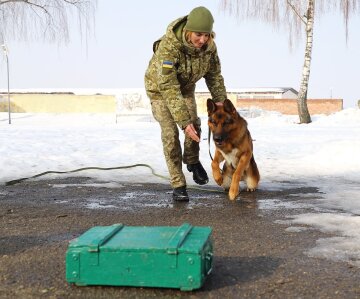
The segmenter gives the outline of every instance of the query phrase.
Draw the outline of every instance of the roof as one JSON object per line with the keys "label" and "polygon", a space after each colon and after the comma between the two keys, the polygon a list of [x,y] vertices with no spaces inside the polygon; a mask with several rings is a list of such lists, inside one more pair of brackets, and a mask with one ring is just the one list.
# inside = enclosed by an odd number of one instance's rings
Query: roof
{"label": "roof", "polygon": [[[280,93],[282,94],[287,92],[290,91],[297,95],[298,93],[294,88],[288,87],[252,87],[250,88],[243,88],[231,89],[227,89],[227,93]],[[206,89],[198,89],[195,91],[199,92],[203,92],[207,93],[209,91]]]}

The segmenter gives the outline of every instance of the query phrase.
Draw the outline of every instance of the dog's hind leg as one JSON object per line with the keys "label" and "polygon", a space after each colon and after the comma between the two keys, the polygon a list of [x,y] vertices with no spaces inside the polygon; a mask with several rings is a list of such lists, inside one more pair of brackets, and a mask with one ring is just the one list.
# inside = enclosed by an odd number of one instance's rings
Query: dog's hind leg
{"label": "dog's hind leg", "polygon": [[245,181],[247,186],[247,191],[251,191],[249,192],[255,191],[257,187],[260,180],[260,176],[258,168],[254,158],[254,156],[252,156],[249,166],[246,171],[245,177]]}
{"label": "dog's hind leg", "polygon": [[234,170],[231,165],[229,165],[225,162],[223,166],[222,173],[223,181],[221,187],[223,187],[225,191],[227,191],[231,188],[230,187],[232,181],[232,177]]}

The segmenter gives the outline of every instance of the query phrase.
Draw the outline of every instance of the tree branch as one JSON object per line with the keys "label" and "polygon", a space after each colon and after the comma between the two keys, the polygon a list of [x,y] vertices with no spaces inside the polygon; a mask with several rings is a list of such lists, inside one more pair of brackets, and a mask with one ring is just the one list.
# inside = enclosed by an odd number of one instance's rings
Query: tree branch
{"label": "tree branch", "polygon": [[27,4],[31,6],[34,6],[42,10],[48,15],[50,15],[49,11],[43,6],[40,5],[32,2],[28,0],[1,0],[0,3],[0,5],[8,3],[12,3],[17,2]]}
{"label": "tree branch", "polygon": [[77,11],[80,34],[86,32],[86,40],[92,26],[89,22],[89,18],[93,18],[97,0],[7,0],[0,0],[0,33],[7,39],[29,39],[27,38],[41,39],[52,42],[57,41],[60,43],[69,41],[69,27],[70,25],[69,18],[73,16],[71,12]]}
{"label": "tree branch", "polygon": [[290,0],[287,0],[287,3],[291,8],[294,12],[300,19],[304,24],[305,25],[307,24],[307,20],[302,16],[299,13],[296,9],[296,7],[292,4]]}

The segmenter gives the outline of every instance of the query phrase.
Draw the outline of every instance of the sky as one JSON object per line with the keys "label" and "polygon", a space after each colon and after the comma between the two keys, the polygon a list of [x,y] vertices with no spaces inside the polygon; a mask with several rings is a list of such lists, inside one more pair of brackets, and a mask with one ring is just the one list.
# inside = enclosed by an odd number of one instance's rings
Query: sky
{"label": "sky", "polygon": [[[279,191],[295,188],[313,189],[318,191],[301,195],[292,193],[288,199],[259,199],[257,203],[259,214],[274,210],[281,210],[273,221],[283,226],[284,230],[300,234],[305,230],[319,230],[333,235],[325,235],[303,254],[309,256],[343,261],[360,268],[360,158],[360,108],[348,108],[329,116],[317,115],[312,117],[313,122],[306,125],[298,125],[298,116],[289,116],[253,108],[238,111],[248,122],[250,131],[254,140],[254,153],[261,176],[259,189],[263,191]],[[150,110],[140,115],[134,110],[132,116],[125,111],[116,119],[114,114],[46,114],[12,113],[12,125],[8,125],[8,114],[0,111],[0,166],[0,185],[4,185],[7,181],[28,177],[47,171],[68,171],[85,167],[108,167],[127,166],[137,164],[149,164],[157,174],[168,177],[168,173],[162,151],[159,124],[152,119]],[[41,176],[37,179],[63,178],[69,176],[84,176],[91,178],[78,186],[79,188],[89,186],[93,187],[122,188],[122,182],[139,183],[160,183],[169,185],[169,202],[162,206],[154,203],[157,208],[173,208],[170,185],[167,180],[152,175],[147,167],[133,167],[135,168],[109,171],[92,170],[69,174]],[[137,197],[124,190],[116,200],[109,202],[101,198],[93,198],[89,197],[84,209],[127,209],[126,200],[130,198],[133,205]],[[203,126],[203,138],[200,144],[200,159],[210,178],[209,184],[203,187],[221,190],[212,179],[208,143],[204,139],[207,135],[207,127]],[[184,209],[191,209],[204,203],[193,197],[189,189],[190,201]],[[189,186],[194,185],[190,172],[184,171]],[[66,184],[52,184],[52,188],[67,188]],[[8,193],[6,187],[0,189],[0,198]],[[223,205],[228,200],[226,194],[216,193],[224,197]],[[206,124],[206,116],[202,115],[202,123]],[[65,205],[70,203],[63,201],[58,203]],[[214,153],[213,142],[210,151]],[[304,215],[304,207],[309,211]],[[208,200],[211,205],[211,198],[210,194]]]}
{"label": "sky", "polygon": [[[9,50],[10,88],[15,89],[90,88],[94,89],[117,88],[143,88],[144,73],[152,54],[152,43],[164,34],[168,24],[175,19],[188,14],[192,8],[202,5],[210,9],[215,17],[214,30],[217,34],[216,41],[222,66],[222,71],[227,89],[254,87],[290,87],[299,90],[304,54],[304,39],[298,42],[297,46],[291,50],[288,45],[288,34],[285,28],[277,30],[270,25],[258,21],[240,20],[221,10],[219,5],[220,1],[172,1],[166,0],[144,1],[133,1],[99,0],[95,16],[95,30],[86,43],[78,34],[76,23],[70,28],[71,40],[68,45],[47,44],[33,41],[23,42],[5,41]],[[308,98],[343,98],[345,108],[355,107],[360,97],[358,86],[360,75],[360,16],[353,17],[349,24],[349,39],[346,44],[344,24],[339,14],[327,14],[316,20],[314,32],[314,44]],[[7,89],[6,63],[4,55],[0,54],[0,89]],[[203,79],[197,86],[201,88],[205,87]]]}

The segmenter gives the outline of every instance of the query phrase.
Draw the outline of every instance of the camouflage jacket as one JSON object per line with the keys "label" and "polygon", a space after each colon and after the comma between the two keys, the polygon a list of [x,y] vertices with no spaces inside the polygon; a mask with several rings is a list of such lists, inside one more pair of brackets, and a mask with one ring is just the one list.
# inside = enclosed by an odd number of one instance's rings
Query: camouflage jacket
{"label": "camouflage jacket", "polygon": [[155,42],[153,47],[154,53],[149,63],[145,76],[145,87],[148,95],[151,101],[160,100],[165,100],[175,122],[182,128],[186,127],[190,122],[190,116],[183,97],[193,97],[195,90],[195,83],[205,77],[205,81],[214,101],[222,101],[226,99],[226,90],[224,84],[224,80],[221,74],[221,67],[215,43],[203,49],[197,49],[184,42],[182,36],[182,29],[185,25],[188,16],[173,21],[168,27],[166,33],[162,38]]}

